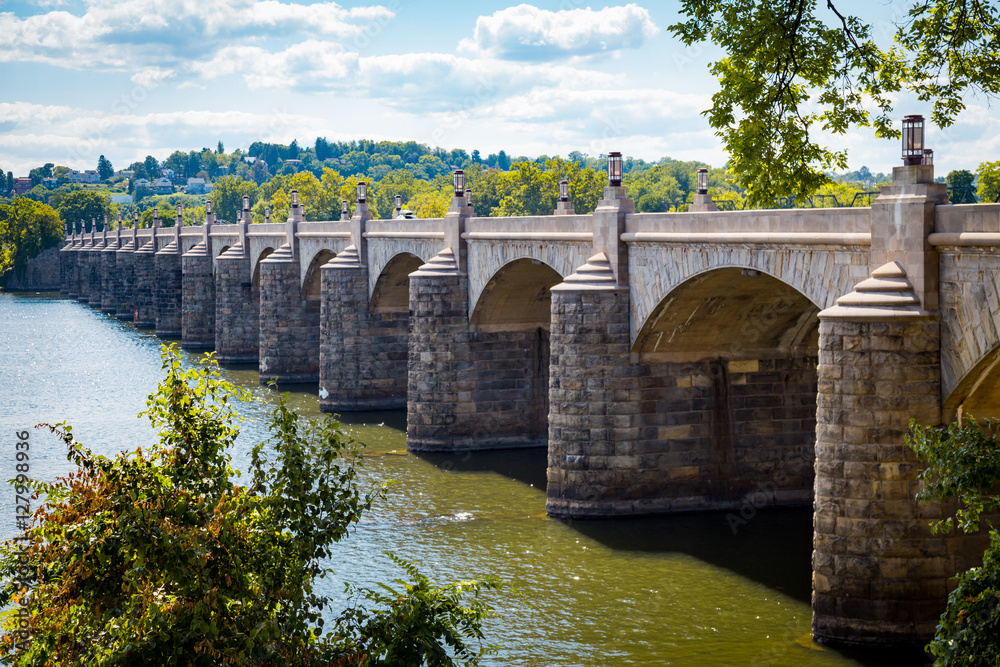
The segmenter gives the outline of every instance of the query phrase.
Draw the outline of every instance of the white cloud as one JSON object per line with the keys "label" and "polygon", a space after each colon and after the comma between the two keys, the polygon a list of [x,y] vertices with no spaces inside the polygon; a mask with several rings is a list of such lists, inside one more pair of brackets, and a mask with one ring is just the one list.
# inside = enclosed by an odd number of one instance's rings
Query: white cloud
{"label": "white cloud", "polygon": [[153,88],[158,86],[168,79],[173,78],[176,74],[175,70],[156,67],[149,67],[135,73],[129,78],[132,82],[144,87]]}
{"label": "white cloud", "polygon": [[395,15],[388,7],[379,6],[345,9],[332,2],[305,4],[275,0],[132,0],[123,3],[118,0],[90,0],[83,15],[78,15],[65,11],[54,11],[20,18],[11,12],[0,12],[0,62],[38,62],[71,69],[95,68],[109,70],[154,67],[176,68],[194,60],[201,60],[234,43],[249,40],[285,38],[304,35],[346,39],[379,29]]}
{"label": "white cloud", "polygon": [[513,60],[546,60],[568,56],[584,56],[605,52],[612,52],[627,48],[639,48],[645,41],[658,33],[659,29],[651,19],[647,10],[634,4],[616,7],[609,7],[596,11],[589,8],[554,11],[544,10],[525,3],[478,18],[473,37],[460,43],[462,50]]}

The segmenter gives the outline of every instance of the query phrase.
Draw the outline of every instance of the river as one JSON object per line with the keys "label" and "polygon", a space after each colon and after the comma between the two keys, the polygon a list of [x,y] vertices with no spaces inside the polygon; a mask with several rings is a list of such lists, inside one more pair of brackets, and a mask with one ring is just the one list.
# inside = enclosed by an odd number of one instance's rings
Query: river
{"label": "river", "polygon": [[[501,594],[492,598],[503,618],[488,624],[488,637],[504,646],[492,665],[718,665],[823,666],[898,664],[899,655],[847,654],[814,644],[810,638],[811,509],[760,511],[734,533],[724,513],[574,522],[555,520],[545,516],[545,451],[539,450],[420,456],[406,453],[404,412],[343,414],[344,429],[366,446],[365,480],[394,480],[389,494],[338,548],[326,592],[342,602],[342,580],[367,585],[404,576],[383,552],[413,561],[438,582],[493,574],[522,592],[520,597]],[[13,478],[13,434],[42,422],[68,421],[81,442],[106,455],[155,441],[148,420],[135,417],[160,379],[160,338],[58,295],[0,293],[0,418],[2,479]],[[250,446],[266,437],[264,419],[275,396],[258,385],[256,369],[226,368],[224,377],[251,389],[258,400],[240,409],[248,418],[233,453],[234,467],[245,469]],[[42,430],[31,431],[32,476],[46,480],[68,471],[63,444]],[[14,492],[5,486],[0,493],[0,523],[6,536],[14,534]],[[315,388],[293,392],[291,402],[298,414],[319,417]],[[184,353],[185,364],[195,364],[199,355]]]}

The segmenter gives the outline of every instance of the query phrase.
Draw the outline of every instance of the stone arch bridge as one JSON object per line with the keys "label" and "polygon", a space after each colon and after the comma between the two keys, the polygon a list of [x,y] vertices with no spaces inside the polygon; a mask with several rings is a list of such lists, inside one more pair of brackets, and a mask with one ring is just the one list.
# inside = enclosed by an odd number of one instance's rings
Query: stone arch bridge
{"label": "stone arch bridge", "polygon": [[997,402],[1000,205],[950,205],[930,166],[901,167],[870,208],[719,212],[702,196],[688,213],[636,214],[624,188],[608,187],[594,215],[576,215],[563,204],[553,217],[479,218],[459,195],[441,220],[371,220],[363,202],[349,220],[305,222],[296,206],[285,224],[215,224],[210,213],[203,226],[80,232],[68,236],[59,254],[61,288],[71,296],[196,349],[214,350],[222,362],[258,363],[261,381],[316,382],[323,411],[406,407],[408,448],[443,451],[548,445],[548,513],[564,518],[725,509],[737,523],[742,507],[814,505],[813,628],[818,638],[863,643],[915,643],[932,634],[946,596],[948,580],[976,545],[928,533],[931,510],[915,506],[916,463],[902,440],[910,417],[933,425],[965,413],[994,415]]}

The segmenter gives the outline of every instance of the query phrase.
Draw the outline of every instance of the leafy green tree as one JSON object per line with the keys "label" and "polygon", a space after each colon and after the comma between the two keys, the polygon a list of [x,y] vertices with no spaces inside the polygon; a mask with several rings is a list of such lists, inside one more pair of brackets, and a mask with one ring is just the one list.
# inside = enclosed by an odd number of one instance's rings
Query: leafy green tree
{"label": "leafy green tree", "polygon": [[253,180],[259,185],[263,184],[271,179],[271,176],[269,172],[267,163],[259,158],[253,164],[251,170]]}
{"label": "leafy green tree", "polygon": [[103,220],[104,216],[112,217],[110,197],[106,191],[89,189],[80,189],[67,193],[60,201],[57,209],[60,217],[64,220],[75,224],[79,220],[85,221],[85,225],[89,226],[91,219]]}
{"label": "leafy green tree", "polygon": [[975,176],[967,170],[956,170],[949,173],[946,177],[945,182],[952,190],[951,202],[954,204],[976,203],[974,182]]}
{"label": "leafy green tree", "polygon": [[932,523],[932,530],[948,532],[956,528],[965,533],[978,533],[982,525],[989,529],[989,545],[984,553],[982,565],[956,575],[957,585],[949,596],[947,606],[928,649],[935,658],[935,667],[993,664],[1000,656],[1000,533],[985,515],[1000,511],[1000,496],[990,493],[1000,478],[1000,443],[996,435],[1000,430],[1000,419],[976,419],[967,416],[945,428],[921,426],[911,421],[907,443],[926,467],[919,475],[924,484],[917,496],[919,500],[933,502],[954,498],[960,501],[954,515]]}
{"label": "leafy green tree", "polygon": [[159,172],[160,166],[156,158],[150,155],[147,155],[144,160],[145,176],[148,180],[153,181],[159,177]]}
{"label": "leafy green tree", "polygon": [[728,149],[731,170],[738,184],[746,188],[751,205],[765,206],[780,196],[807,197],[827,180],[823,170],[846,169],[847,153],[819,145],[814,135],[819,129],[842,135],[854,126],[873,127],[877,137],[899,137],[892,106],[894,95],[904,88],[916,92],[920,100],[933,102],[933,122],[946,128],[964,107],[964,94],[974,90],[993,95],[1000,91],[1000,42],[995,37],[1000,26],[997,4],[959,0],[910,1],[906,19],[898,25],[893,46],[884,50],[875,43],[873,26],[864,19],[839,10],[834,0],[822,4],[811,0],[681,0],[682,21],[669,29],[689,46],[711,41],[724,51],[721,58],[709,66],[721,85],[705,115]]}
{"label": "leafy green tree", "polygon": [[989,203],[994,203],[1000,201],[1000,161],[995,162],[985,162],[979,165],[978,170],[979,177],[978,184],[977,195],[980,202]]}
{"label": "leafy green tree", "polygon": [[640,212],[658,212],[665,211],[685,200],[685,194],[680,188],[677,181],[671,174],[669,168],[663,165],[658,165],[649,170],[636,174],[626,174],[622,181],[627,189],[630,198],[635,202],[636,210]]}
{"label": "leafy green tree", "polygon": [[217,146],[217,148],[216,153],[221,156],[225,154],[224,146],[223,142],[219,139]]}
{"label": "leafy green tree", "polygon": [[[272,440],[252,448],[248,486],[236,485],[229,453],[239,432],[233,401],[249,398],[249,392],[220,379],[216,363],[207,355],[201,368],[183,369],[175,346],[162,351],[166,378],[149,398],[145,414],[160,437],[156,446],[108,458],[95,454],[74,439],[70,428],[50,427],[66,442],[69,460],[78,467],[74,475],[49,483],[16,478],[17,491],[45,496],[29,529],[28,568],[18,578],[18,546],[7,540],[0,552],[0,604],[22,603],[29,607],[28,640],[15,645],[10,631],[0,641],[4,661],[20,665],[190,665],[251,664],[260,666],[450,664],[474,665],[494,647],[473,648],[466,639],[482,644],[481,622],[493,612],[478,596],[498,584],[492,579],[437,588],[409,564],[403,563],[415,580],[391,596],[363,589],[358,593],[378,606],[343,610],[332,632],[322,635],[322,613],[330,601],[315,591],[315,580],[331,572],[322,563],[384,491],[383,485],[360,491],[356,478],[362,453],[331,418],[306,424],[280,400],[269,422]],[[462,605],[466,595],[474,596],[471,606]],[[7,616],[6,629],[12,631],[12,616]]]}
{"label": "leafy green tree", "polygon": [[212,203],[214,212],[220,221],[235,223],[237,211],[242,209],[242,196],[249,196],[251,207],[257,202],[261,195],[259,188],[252,182],[233,176],[225,176],[218,180],[207,197]]}
{"label": "leafy green tree", "polygon": [[6,186],[5,191],[9,192],[13,191],[14,185],[14,177],[12,172],[8,170],[6,177]]}
{"label": "leafy green tree", "polygon": [[34,186],[40,185],[43,179],[52,177],[54,165],[53,163],[47,163],[42,167],[40,167],[30,170],[29,176]]}
{"label": "leafy green tree", "polygon": [[62,240],[64,232],[63,224],[57,212],[47,205],[25,197],[15,197],[10,204],[0,203],[0,283],[4,283],[11,273],[24,266],[27,260]]}
{"label": "leafy green tree", "polygon": [[101,181],[108,181],[114,174],[114,170],[112,164],[104,155],[100,155],[97,164],[97,171]]}

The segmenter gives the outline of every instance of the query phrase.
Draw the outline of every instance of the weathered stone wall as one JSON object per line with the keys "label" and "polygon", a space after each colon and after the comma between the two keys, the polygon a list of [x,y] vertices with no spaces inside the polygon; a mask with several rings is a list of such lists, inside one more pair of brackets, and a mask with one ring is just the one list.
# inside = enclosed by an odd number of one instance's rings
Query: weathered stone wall
{"label": "weathered stone wall", "polygon": [[254,289],[248,270],[249,260],[240,254],[219,256],[216,261],[215,276],[215,342],[216,358],[222,363],[257,363],[259,351],[259,293]]}
{"label": "weathered stone wall", "polygon": [[[977,373],[970,374],[980,363],[990,360],[1000,346],[1000,286],[995,276],[1000,276],[1000,255],[980,249],[964,247],[941,253],[939,282],[942,322],[942,349],[941,362],[943,395],[952,407],[961,403],[978,377]],[[975,416],[996,416],[974,412]]]}
{"label": "weathered stone wall", "polygon": [[216,301],[215,295],[216,291],[215,280],[213,273],[213,258],[209,252],[200,253],[196,250],[185,254],[181,259],[182,269],[182,347],[193,350],[210,350],[215,348],[216,325],[215,321]]}
{"label": "weathered stone wall", "polygon": [[628,292],[624,288],[600,291],[553,291],[550,343],[549,416],[547,510],[552,516],[585,517],[642,513],[652,492],[641,475],[635,475],[636,445],[641,436],[640,404],[638,398],[638,366],[630,361]]}
{"label": "weathered stone wall", "polygon": [[102,274],[103,239],[98,238],[94,247],[88,251],[88,285],[87,289],[88,297],[88,304],[99,309],[102,302],[102,287],[103,283]]}
{"label": "weathered stone wall", "polygon": [[116,273],[114,277],[114,294],[116,306],[115,314],[118,319],[132,321],[135,317],[134,295],[135,291],[134,253],[130,238],[123,248],[116,252]]}
{"label": "weathered stone wall", "polygon": [[172,246],[156,254],[154,260],[156,275],[155,302],[155,317],[156,321],[155,330],[157,335],[166,338],[180,338],[182,334],[182,297],[183,293],[181,255]]}
{"label": "weathered stone wall", "polygon": [[107,313],[114,314],[117,309],[116,285],[117,267],[117,255],[118,247],[117,238],[109,237],[108,244],[101,253],[101,311]]}
{"label": "weathered stone wall", "polygon": [[23,267],[7,279],[4,289],[10,291],[64,291],[65,280],[66,262],[63,258],[68,253],[61,253],[60,249],[65,246],[67,242],[62,242],[56,246],[46,249],[33,258],[29,259]]}
{"label": "weathered stone wall", "polygon": [[322,269],[320,333],[320,409],[326,412],[398,408],[406,406],[409,313],[405,312],[371,313],[369,307],[367,270],[360,268],[333,268],[328,265]]}
{"label": "weathered stone wall", "polygon": [[85,303],[89,303],[90,272],[91,268],[90,260],[92,254],[88,245],[77,251],[77,282],[76,299],[81,302]]}
{"label": "weathered stone wall", "polygon": [[633,474],[647,485],[646,511],[673,511],[739,509],[749,503],[754,507],[808,505],[812,497],[815,430],[816,358],[788,359],[733,360],[718,359],[692,363],[660,363],[639,365],[637,422],[640,427],[633,458],[622,460],[614,474]]}
{"label": "weathered stone wall", "polygon": [[468,282],[466,277],[455,274],[418,277],[415,273],[410,280],[410,322],[407,406],[407,447],[414,451],[442,451],[537,446],[545,444],[545,379],[548,367],[548,346],[545,331],[473,333],[470,329],[468,318]]}
{"label": "weathered stone wall", "polygon": [[916,504],[918,463],[903,439],[911,417],[929,426],[940,422],[939,322],[932,320],[901,320],[892,322],[821,321],[818,387],[813,574],[813,631],[816,636],[843,641],[900,644],[917,644],[932,636],[946,599],[948,578],[961,569],[961,541],[930,534],[928,523],[941,509]]}
{"label": "weathered stone wall", "polygon": [[287,249],[280,249],[260,263],[260,333],[259,372],[261,384],[274,380],[280,383],[318,383],[319,369],[320,302],[304,299],[299,282],[300,276],[299,263],[291,258]]}
{"label": "weathered stone wall", "polygon": [[154,328],[156,324],[156,311],[155,294],[157,277],[155,262],[155,256],[148,243],[133,254],[134,289],[132,297],[134,308],[134,323],[136,327],[145,328]]}

